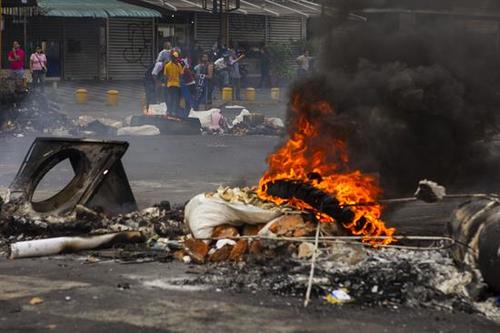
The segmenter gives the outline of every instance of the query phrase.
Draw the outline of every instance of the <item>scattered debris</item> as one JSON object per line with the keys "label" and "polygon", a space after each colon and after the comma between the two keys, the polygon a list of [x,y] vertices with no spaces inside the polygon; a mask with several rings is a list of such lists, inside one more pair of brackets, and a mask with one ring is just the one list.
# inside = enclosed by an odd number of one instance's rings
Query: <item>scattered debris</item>
{"label": "scattered debris", "polygon": [[[106,141],[83,139],[37,138],[33,143],[15,178],[9,187],[10,195],[9,202],[4,205],[2,213],[12,217],[20,215],[29,215],[36,216],[41,215],[54,216],[73,211],[78,204],[96,210],[101,210],[105,213],[110,215],[137,210],[137,205],[129,184],[121,159],[128,148],[128,143],[121,141]],[[69,160],[76,176],[61,191],[48,199],[36,202],[31,200],[37,185],[50,170],[65,159]]]}
{"label": "scattered debris", "polygon": [[33,297],[29,302],[30,305],[38,305],[43,303],[45,301],[42,298],[38,297]]}
{"label": "scattered debris", "polygon": [[430,203],[436,202],[442,200],[446,195],[446,188],[440,185],[435,182],[427,180],[421,180],[419,182],[417,190],[415,194],[416,198],[425,202]]}
{"label": "scattered debris", "polygon": [[33,257],[49,256],[62,253],[100,248],[110,247],[118,243],[130,243],[143,242],[145,237],[139,232],[128,231],[126,232],[122,232],[103,235],[95,235],[87,237],[61,237],[35,240],[19,242],[11,244],[10,251],[10,259],[15,259]]}
{"label": "scattered debris", "polygon": [[335,304],[342,304],[347,303],[353,301],[352,299],[347,292],[347,289],[336,289],[326,295],[325,299],[328,303]]}

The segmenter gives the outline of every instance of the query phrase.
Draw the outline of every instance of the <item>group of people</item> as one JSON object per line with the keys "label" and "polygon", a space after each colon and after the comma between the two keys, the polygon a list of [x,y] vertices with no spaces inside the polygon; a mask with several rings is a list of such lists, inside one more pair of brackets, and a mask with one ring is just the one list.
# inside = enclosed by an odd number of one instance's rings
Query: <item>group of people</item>
{"label": "group of people", "polygon": [[[44,83],[48,66],[46,57],[41,47],[37,46],[35,50],[31,55],[29,61],[29,70],[32,76],[32,86],[33,90],[38,90],[44,91]],[[25,53],[18,41],[14,41],[12,49],[8,53],[9,68],[13,79],[23,79],[25,72]]]}
{"label": "group of people", "polygon": [[[242,75],[239,62],[246,57],[243,52],[232,49],[226,49],[218,51],[203,53],[197,49],[197,53],[189,52],[182,53],[180,48],[172,46],[170,42],[165,42],[163,49],[158,55],[155,63],[146,73],[146,95],[149,105],[154,101],[158,102],[158,96],[162,95],[167,107],[167,112],[172,115],[182,117],[187,115],[191,109],[197,110],[201,104],[208,105],[212,104],[213,92],[216,87],[222,88],[232,86],[233,90],[233,97],[236,101],[241,99],[241,81]],[[184,111],[180,107],[180,100],[184,98],[185,106]],[[162,94],[158,94],[158,89],[162,90]]]}

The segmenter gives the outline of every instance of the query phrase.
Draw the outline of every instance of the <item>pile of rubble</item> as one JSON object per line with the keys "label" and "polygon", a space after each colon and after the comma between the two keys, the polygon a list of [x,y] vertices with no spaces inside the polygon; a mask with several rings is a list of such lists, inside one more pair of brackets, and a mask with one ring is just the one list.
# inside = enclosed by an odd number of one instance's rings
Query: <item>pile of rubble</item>
{"label": "pile of rubble", "polygon": [[[488,292],[477,273],[470,269],[457,267],[444,244],[433,244],[434,248],[373,248],[359,242],[349,241],[321,241],[317,250],[312,240],[317,228],[313,217],[305,213],[298,213],[292,209],[258,201],[250,189],[235,189],[221,188],[216,192],[204,195],[209,200],[216,198],[231,204],[247,202],[256,207],[272,211],[279,216],[270,223],[244,224],[229,223],[193,230],[193,225],[184,219],[192,213],[192,207],[170,207],[168,201],[137,212],[111,217],[78,205],[74,212],[65,216],[39,218],[2,214],[0,221],[0,255],[10,255],[9,246],[16,242],[51,237],[80,235],[84,234],[88,236],[114,233],[139,232],[142,237],[138,244],[113,244],[113,252],[92,250],[90,254],[95,260],[112,258],[116,260],[152,260],[163,261],[178,260],[191,266],[189,271],[198,277],[194,279],[176,281],[180,285],[203,285],[210,284],[218,288],[238,292],[267,292],[277,295],[303,297],[308,283],[312,256],[316,252],[315,271],[312,286],[315,302],[336,304],[351,303],[366,306],[380,306],[396,309],[401,306],[478,313],[495,320],[500,320],[500,307],[492,294]],[[321,233],[332,234],[340,233],[333,223],[322,227]],[[203,240],[192,236],[201,232],[210,235]]]}
{"label": "pile of rubble", "polygon": [[75,127],[71,120],[65,115],[61,113],[58,105],[50,101],[45,95],[41,94],[31,93],[30,95],[18,101],[7,104],[2,112],[0,121],[1,133],[4,135],[9,135],[22,136],[30,133],[37,134],[68,135],[73,131]]}
{"label": "pile of rubble", "polygon": [[243,135],[281,135],[285,133],[285,127],[284,123],[280,118],[268,117],[261,113],[251,112],[242,106],[235,105],[231,106],[224,106],[220,108],[215,108],[205,111],[191,111],[188,117],[199,119],[203,132],[207,134],[222,134],[242,136]]}

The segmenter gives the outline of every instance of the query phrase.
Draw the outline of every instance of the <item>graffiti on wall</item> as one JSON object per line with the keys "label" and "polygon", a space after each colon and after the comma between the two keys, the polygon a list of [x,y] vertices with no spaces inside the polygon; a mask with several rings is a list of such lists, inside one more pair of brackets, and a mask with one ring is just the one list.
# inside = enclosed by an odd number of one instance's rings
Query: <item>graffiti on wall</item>
{"label": "graffiti on wall", "polygon": [[123,57],[126,62],[133,64],[140,64],[145,67],[149,67],[151,60],[152,41],[151,30],[151,25],[144,22],[141,23],[129,23],[127,27],[128,34],[127,35],[127,47],[123,49]]}

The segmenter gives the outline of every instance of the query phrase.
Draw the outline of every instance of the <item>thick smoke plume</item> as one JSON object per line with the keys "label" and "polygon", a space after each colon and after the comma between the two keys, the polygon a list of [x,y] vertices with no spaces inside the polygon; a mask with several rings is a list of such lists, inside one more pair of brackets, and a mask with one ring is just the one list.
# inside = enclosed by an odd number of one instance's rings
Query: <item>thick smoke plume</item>
{"label": "thick smoke plume", "polygon": [[495,39],[490,36],[464,31],[451,21],[421,24],[405,30],[388,26],[384,19],[375,17],[354,26],[345,27],[336,25],[322,42],[323,47],[318,60],[320,73],[312,79],[298,83],[294,91],[313,91],[314,98],[327,100],[335,107],[337,119],[324,119],[325,124],[338,123],[345,125],[341,135],[347,134],[352,163],[366,171],[379,173],[382,185],[390,194],[411,192],[419,179],[428,178],[453,187],[471,184],[470,179],[477,179],[485,169],[487,156],[479,142],[497,131],[495,117],[499,104],[499,72],[500,56],[496,49]]}

